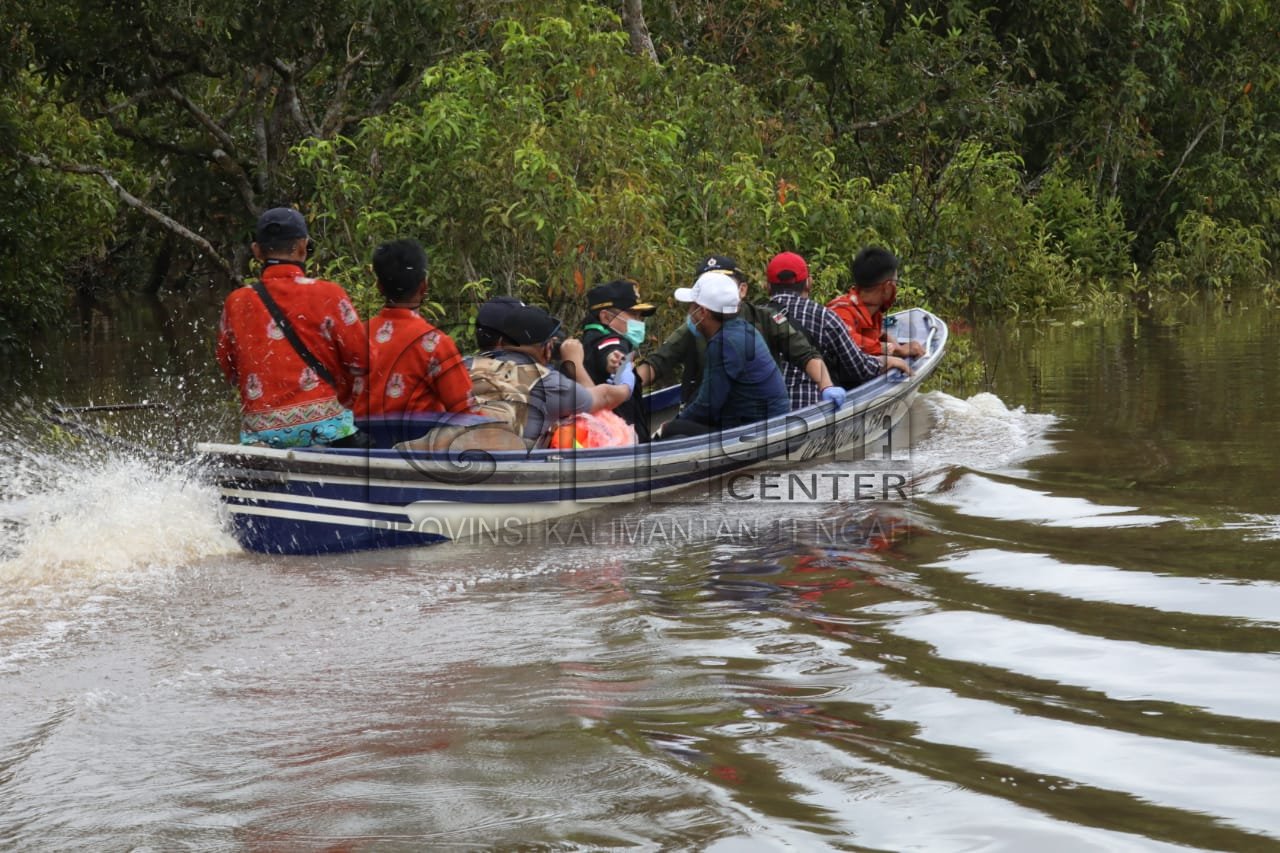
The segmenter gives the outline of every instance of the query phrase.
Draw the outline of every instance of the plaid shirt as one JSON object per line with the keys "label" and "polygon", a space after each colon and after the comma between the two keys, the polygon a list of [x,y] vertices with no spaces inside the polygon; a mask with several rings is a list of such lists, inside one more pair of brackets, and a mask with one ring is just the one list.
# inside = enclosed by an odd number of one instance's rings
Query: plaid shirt
{"label": "plaid shirt", "polygon": [[[835,382],[838,375],[854,381],[855,386],[880,375],[882,365],[878,359],[861,351],[853,342],[843,322],[828,308],[798,293],[776,291],[771,294],[770,304],[782,310],[792,325],[804,333],[822,356]],[[819,402],[821,397],[818,387],[801,369],[788,362],[782,366],[793,410]]]}

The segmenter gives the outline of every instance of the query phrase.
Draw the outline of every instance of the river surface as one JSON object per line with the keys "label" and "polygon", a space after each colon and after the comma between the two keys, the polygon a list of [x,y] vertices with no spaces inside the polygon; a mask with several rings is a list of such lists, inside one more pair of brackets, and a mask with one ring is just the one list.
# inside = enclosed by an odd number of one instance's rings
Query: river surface
{"label": "river surface", "polygon": [[[171,457],[186,441],[231,435],[235,408],[212,368],[207,316],[173,317],[144,312],[49,345],[35,361],[6,364],[0,486],[0,850],[381,850],[496,849],[1070,851],[1280,850],[1280,494],[1276,473],[1280,388],[1272,345],[1280,335],[1275,308],[1239,302],[1230,308],[1195,302],[1143,318],[979,328],[971,337],[986,366],[978,387],[932,388],[912,408],[913,446],[890,463],[910,474],[909,498],[730,503],[693,497],[655,507],[621,507],[531,535],[353,555],[287,559],[242,553],[222,528],[216,494]],[[51,398],[76,405],[146,399],[175,407],[107,419],[102,428],[146,452],[54,432],[37,416]]]}

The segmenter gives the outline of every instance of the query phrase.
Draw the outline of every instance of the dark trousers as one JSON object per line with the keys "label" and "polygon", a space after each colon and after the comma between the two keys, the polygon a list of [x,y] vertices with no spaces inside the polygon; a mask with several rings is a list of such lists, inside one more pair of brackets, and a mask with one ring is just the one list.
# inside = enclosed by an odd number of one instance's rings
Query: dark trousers
{"label": "dark trousers", "polygon": [[712,425],[686,419],[678,418],[667,423],[662,429],[659,438],[664,440],[673,438],[703,435],[712,431]]}

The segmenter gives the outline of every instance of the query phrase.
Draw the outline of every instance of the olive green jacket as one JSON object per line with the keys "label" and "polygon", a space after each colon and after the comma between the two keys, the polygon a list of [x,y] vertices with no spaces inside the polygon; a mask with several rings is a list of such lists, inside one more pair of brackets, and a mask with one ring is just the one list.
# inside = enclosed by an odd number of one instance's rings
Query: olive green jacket
{"label": "olive green jacket", "polygon": [[[691,332],[683,323],[677,330],[669,335],[657,349],[640,357],[638,363],[649,364],[656,374],[652,386],[659,389],[679,379],[682,389],[682,402],[687,402],[695,395],[703,377],[707,341]],[[820,353],[814,348],[805,335],[791,325],[784,315],[769,307],[744,302],[740,306],[738,316],[755,326],[766,342],[775,360],[780,365],[788,362],[802,368],[813,358],[820,358]]]}

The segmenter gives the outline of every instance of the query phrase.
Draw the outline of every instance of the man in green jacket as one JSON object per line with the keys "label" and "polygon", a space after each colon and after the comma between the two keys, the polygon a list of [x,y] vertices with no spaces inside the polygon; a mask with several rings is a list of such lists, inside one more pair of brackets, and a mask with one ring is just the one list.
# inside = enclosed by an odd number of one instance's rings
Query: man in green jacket
{"label": "man in green jacket", "polygon": [[[725,272],[738,282],[741,301],[738,316],[752,325],[761,333],[779,367],[789,362],[804,371],[817,385],[820,391],[832,387],[832,381],[821,355],[801,332],[794,328],[783,314],[772,308],[753,304],[746,300],[749,280],[732,257],[713,255],[705,259],[699,267],[695,278],[707,272]],[[680,378],[682,403],[688,403],[696,394],[703,375],[707,341],[697,338],[683,323],[675,332],[671,333],[657,349],[648,354],[641,356],[635,370],[645,387],[661,387]]]}

